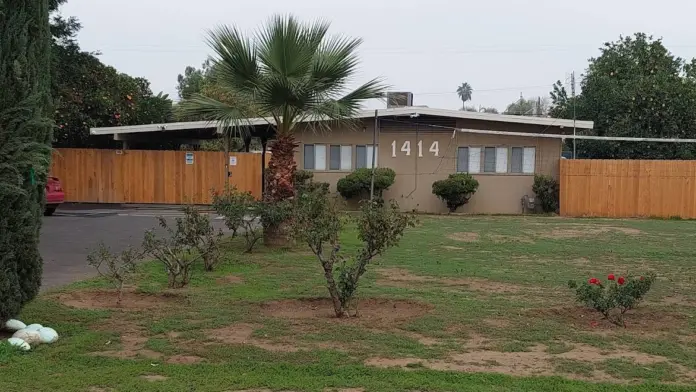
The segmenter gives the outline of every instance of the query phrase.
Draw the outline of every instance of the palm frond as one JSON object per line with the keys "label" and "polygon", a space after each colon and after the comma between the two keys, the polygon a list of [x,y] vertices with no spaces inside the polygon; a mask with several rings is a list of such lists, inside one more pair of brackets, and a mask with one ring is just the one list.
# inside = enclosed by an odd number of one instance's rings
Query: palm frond
{"label": "palm frond", "polygon": [[313,85],[314,90],[317,94],[332,93],[340,92],[346,82],[356,71],[359,61],[356,51],[362,41],[361,39],[353,39],[341,36],[330,38],[324,42],[315,57],[310,77],[310,81]]}
{"label": "palm frond", "polygon": [[312,130],[319,129],[323,131],[329,130],[334,126],[346,126],[352,129],[362,122],[355,121],[354,117],[361,108],[361,103],[368,99],[382,98],[388,86],[383,83],[382,79],[377,78],[366,83],[351,92],[340,98],[335,100],[326,100],[316,103],[311,109],[306,111],[299,121],[308,121]]}
{"label": "palm frond", "polygon": [[386,88],[380,79],[375,79],[352,91],[345,88],[360,65],[356,50],[362,41],[341,36],[327,37],[329,24],[321,20],[311,23],[302,23],[292,16],[275,16],[255,34],[254,39],[244,38],[236,28],[220,27],[210,33],[209,43],[218,56],[214,60],[215,73],[211,81],[215,86],[215,90],[231,96],[240,102],[223,102],[217,97],[193,96],[180,104],[179,113],[217,122],[226,127],[243,123],[245,117],[266,117],[275,124],[277,133],[290,132],[297,122],[312,119],[346,121],[360,109],[361,101],[382,96]]}
{"label": "palm frond", "polygon": [[217,54],[219,58],[213,60],[215,71],[213,78],[218,80],[228,86],[239,92],[253,92],[259,83],[260,73],[258,65],[256,53],[253,45],[249,39],[244,37],[237,29],[226,26],[220,26],[209,32],[209,36],[207,41],[209,45]]}
{"label": "palm frond", "polygon": [[328,30],[329,24],[322,21],[318,21],[311,24],[302,24],[295,17],[277,15],[270,20],[266,27],[257,33],[257,51],[261,66],[266,72],[289,78],[301,78],[306,76],[312,64],[312,61]]}
{"label": "palm frond", "polygon": [[215,99],[198,94],[194,94],[188,99],[184,100],[178,105],[177,109],[178,115],[184,118],[193,117],[214,123],[226,130],[229,129],[239,130],[240,135],[247,135],[251,126],[250,121],[254,116],[254,110],[250,110],[248,106],[250,102],[239,102],[236,106],[226,102],[221,102]]}

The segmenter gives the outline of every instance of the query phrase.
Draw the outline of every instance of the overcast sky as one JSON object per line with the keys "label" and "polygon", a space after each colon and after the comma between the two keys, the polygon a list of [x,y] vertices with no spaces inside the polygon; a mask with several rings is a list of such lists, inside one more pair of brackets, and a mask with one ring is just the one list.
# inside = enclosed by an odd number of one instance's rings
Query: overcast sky
{"label": "overcast sky", "polygon": [[598,54],[598,48],[603,42],[640,31],[661,37],[672,52],[684,58],[696,57],[696,1],[678,0],[538,0],[534,1],[504,0],[473,1],[461,0],[358,0],[343,1],[321,0],[99,0],[69,0],[62,10],[63,14],[78,17],[84,27],[78,38],[83,49],[102,52],[101,60],[128,74],[149,79],[155,92],[163,91],[176,98],[176,77],[188,65],[199,66],[211,52],[204,42],[206,30],[220,24],[231,24],[251,33],[274,13],[291,13],[304,20],[322,18],[332,22],[331,32],[364,38],[361,70],[355,84],[381,75],[396,91],[412,91],[415,95],[414,104],[453,109],[462,107],[455,90],[463,82],[468,82],[474,87],[473,104],[503,109],[522,94],[526,97],[547,96],[555,80],[569,81],[570,72],[582,73],[587,65],[587,59]]}

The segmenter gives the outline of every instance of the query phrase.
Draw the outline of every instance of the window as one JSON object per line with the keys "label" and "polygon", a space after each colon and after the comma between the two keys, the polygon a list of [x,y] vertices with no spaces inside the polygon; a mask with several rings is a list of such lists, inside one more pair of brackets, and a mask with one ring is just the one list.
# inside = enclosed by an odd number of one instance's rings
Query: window
{"label": "window", "polygon": [[304,147],[304,170],[326,170],[326,145],[318,145],[305,144]]}
{"label": "window", "polygon": [[341,146],[337,145],[332,145],[331,144],[329,153],[330,159],[329,169],[332,170],[340,170],[341,152]]}
{"label": "window", "polygon": [[378,146],[366,145],[357,145],[356,148],[356,168],[372,168],[373,153],[375,154],[374,156],[375,166],[378,166]]}
{"label": "window", "polygon": [[329,153],[330,158],[329,163],[329,170],[333,170],[350,171],[352,168],[352,147],[350,146],[331,145]]}
{"label": "window", "polygon": [[469,147],[469,152],[468,173],[481,173],[481,147]]}
{"label": "window", "polygon": [[523,153],[523,173],[528,174],[533,174],[535,171],[535,147],[525,147]]}
{"label": "window", "polygon": [[484,168],[483,173],[496,173],[496,147],[484,147]]}
{"label": "window", "polygon": [[457,169],[456,167],[457,172],[469,172],[469,147],[459,147],[457,155]]}
{"label": "window", "polygon": [[523,173],[523,153],[524,149],[521,147],[513,147],[511,150],[511,173]]}
{"label": "window", "polygon": [[508,173],[508,147],[496,147],[496,173]]}
{"label": "window", "polygon": [[484,173],[492,173],[503,174],[507,173],[532,174],[535,172],[535,147],[486,147],[482,148],[478,147],[458,147],[457,153],[456,172],[480,173],[482,163]]}

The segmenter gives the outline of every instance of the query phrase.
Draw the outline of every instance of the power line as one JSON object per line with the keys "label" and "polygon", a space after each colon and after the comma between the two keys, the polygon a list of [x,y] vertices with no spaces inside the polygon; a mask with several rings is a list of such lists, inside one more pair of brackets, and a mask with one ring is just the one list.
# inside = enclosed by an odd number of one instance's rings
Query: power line
{"label": "power line", "polygon": [[[565,51],[574,50],[580,48],[589,48],[600,49],[594,44],[558,45],[547,45],[527,46],[495,45],[490,45],[478,46],[467,49],[434,49],[430,50],[426,49],[418,50],[410,48],[373,48],[367,47],[358,49],[359,52],[371,54],[448,54],[512,53],[527,53],[544,52]],[[117,52],[140,52],[144,53],[167,52],[173,53],[209,51],[210,50],[206,45],[194,46],[185,46],[167,47],[156,44],[139,44],[119,47],[103,47],[99,50],[105,50]],[[695,48],[696,44],[684,44],[682,45],[666,45],[670,48]]]}

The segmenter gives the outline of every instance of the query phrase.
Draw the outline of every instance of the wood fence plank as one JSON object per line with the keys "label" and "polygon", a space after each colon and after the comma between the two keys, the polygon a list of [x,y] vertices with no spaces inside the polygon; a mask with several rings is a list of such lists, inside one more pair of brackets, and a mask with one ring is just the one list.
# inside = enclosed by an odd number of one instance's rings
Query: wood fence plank
{"label": "wood fence plank", "polygon": [[[181,204],[185,203],[208,204],[212,203],[211,190],[222,190],[228,182],[225,166],[229,158],[224,152],[193,152],[194,164],[187,164],[185,151],[104,150],[86,149],[54,149],[51,174],[60,179],[65,190],[67,202],[169,204]],[[237,165],[231,167],[232,176],[229,182],[243,191],[248,191],[260,198],[262,190],[261,181],[261,155],[252,153],[233,153],[237,158]]]}
{"label": "wood fence plank", "polygon": [[674,216],[691,219],[696,218],[696,161],[590,160],[562,160],[560,165],[561,203],[561,216],[632,217],[661,217],[666,218]]}

